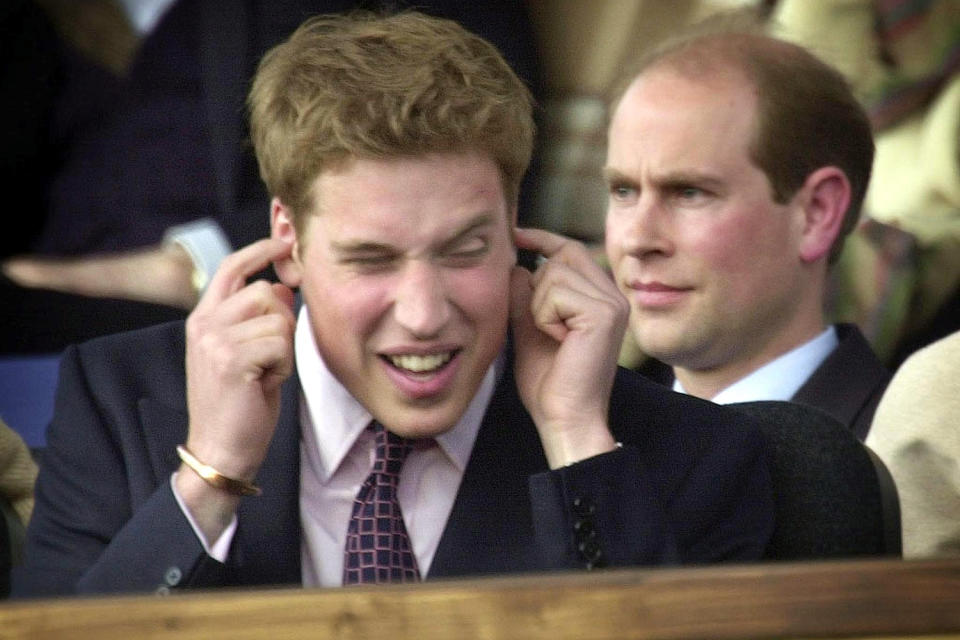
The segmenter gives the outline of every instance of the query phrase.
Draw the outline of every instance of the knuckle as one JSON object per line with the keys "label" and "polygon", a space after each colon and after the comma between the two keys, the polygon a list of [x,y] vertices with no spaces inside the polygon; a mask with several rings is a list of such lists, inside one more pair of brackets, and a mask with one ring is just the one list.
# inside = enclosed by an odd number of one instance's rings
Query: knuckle
{"label": "knuckle", "polygon": [[185,329],[186,337],[188,342],[197,342],[207,331],[207,327],[209,323],[205,315],[196,310],[187,317],[185,324]]}
{"label": "knuckle", "polygon": [[222,359],[222,354],[228,349],[225,349],[224,342],[219,335],[213,332],[205,332],[195,336],[194,344],[201,353],[215,355],[218,359]]}
{"label": "knuckle", "polygon": [[272,287],[266,280],[258,279],[251,282],[246,286],[251,295],[259,299],[272,298]]}
{"label": "knuckle", "polygon": [[288,318],[283,313],[274,313],[268,316],[270,331],[274,334],[284,339],[292,335],[294,330]]}

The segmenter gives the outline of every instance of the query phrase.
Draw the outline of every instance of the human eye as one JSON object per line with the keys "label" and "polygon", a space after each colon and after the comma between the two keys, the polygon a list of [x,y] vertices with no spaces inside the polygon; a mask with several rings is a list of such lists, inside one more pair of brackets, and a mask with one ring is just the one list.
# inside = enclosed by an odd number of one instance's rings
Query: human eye
{"label": "human eye", "polygon": [[395,262],[396,256],[392,254],[383,252],[376,253],[363,253],[348,255],[341,261],[345,264],[360,271],[367,272],[372,272],[386,270]]}
{"label": "human eye", "polygon": [[679,203],[688,206],[694,206],[705,203],[709,198],[711,194],[708,190],[692,184],[677,184],[671,189],[673,198]]}
{"label": "human eye", "polygon": [[636,200],[638,193],[637,187],[622,181],[611,181],[608,187],[611,199],[618,202],[624,203]]}
{"label": "human eye", "polygon": [[445,249],[443,253],[444,259],[455,266],[470,266],[488,253],[490,244],[488,239],[484,236],[471,236],[459,240]]}

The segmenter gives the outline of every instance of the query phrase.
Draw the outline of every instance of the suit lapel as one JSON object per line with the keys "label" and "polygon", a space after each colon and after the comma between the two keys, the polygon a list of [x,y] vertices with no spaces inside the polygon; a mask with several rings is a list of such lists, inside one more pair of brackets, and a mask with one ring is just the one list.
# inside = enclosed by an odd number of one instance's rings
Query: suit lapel
{"label": "suit lapel", "polygon": [[529,475],[548,469],[537,433],[517,394],[512,374],[512,365],[508,365],[485,414],[449,518],[428,574],[428,578],[474,574],[519,572],[535,568],[536,558],[528,481]]}
{"label": "suit lapel", "polygon": [[239,512],[240,523],[235,544],[241,566],[241,581],[250,584],[301,584],[299,498],[300,466],[299,381],[295,373],[284,383],[280,417],[268,453],[257,480],[263,490],[263,496],[242,500]]}
{"label": "suit lapel", "polygon": [[[839,323],[836,327],[839,344],[790,400],[796,402],[810,404],[824,410],[852,429],[861,439],[865,438],[870,418],[891,376],[878,360],[867,341],[855,326]],[[858,424],[861,420],[866,424]]]}

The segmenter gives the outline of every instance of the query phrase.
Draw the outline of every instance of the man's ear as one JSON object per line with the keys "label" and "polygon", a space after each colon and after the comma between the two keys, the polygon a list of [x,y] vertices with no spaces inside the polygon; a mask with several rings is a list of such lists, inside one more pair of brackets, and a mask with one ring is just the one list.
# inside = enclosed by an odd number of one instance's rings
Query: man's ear
{"label": "man's ear", "polygon": [[810,263],[829,256],[830,251],[842,228],[845,215],[851,200],[851,188],[849,180],[843,171],[837,167],[827,166],[816,170],[809,175],[801,190],[801,199],[799,203],[804,212],[804,224],[799,248],[801,261]]}
{"label": "man's ear", "polygon": [[293,288],[299,287],[302,279],[302,265],[300,257],[300,244],[296,228],[294,224],[290,208],[279,200],[277,196],[271,200],[270,218],[271,222],[271,237],[287,242],[292,247],[290,257],[275,261],[274,268],[281,282],[287,286]]}

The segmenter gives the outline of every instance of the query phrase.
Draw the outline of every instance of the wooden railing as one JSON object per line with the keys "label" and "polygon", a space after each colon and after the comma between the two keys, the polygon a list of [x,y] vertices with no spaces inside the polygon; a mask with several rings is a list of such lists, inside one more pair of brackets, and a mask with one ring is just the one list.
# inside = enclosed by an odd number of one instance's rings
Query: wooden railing
{"label": "wooden railing", "polygon": [[418,585],[374,588],[221,590],[160,596],[128,596],[0,602],[0,638],[94,638],[98,640],[156,638],[236,639],[335,638],[433,639],[468,638],[592,639],[669,638],[960,638],[960,561],[865,561],[749,565],[674,569],[647,569],[428,582]]}

